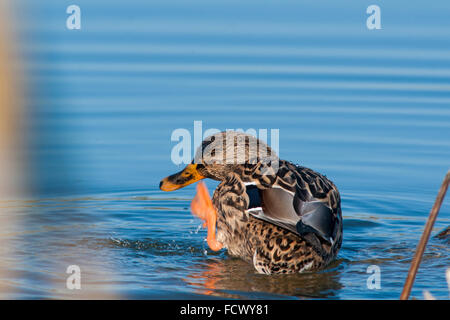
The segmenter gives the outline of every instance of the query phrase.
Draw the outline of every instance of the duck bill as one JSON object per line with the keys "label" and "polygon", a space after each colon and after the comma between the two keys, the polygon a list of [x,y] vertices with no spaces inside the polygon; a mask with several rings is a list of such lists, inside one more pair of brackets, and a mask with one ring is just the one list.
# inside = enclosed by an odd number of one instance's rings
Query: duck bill
{"label": "duck bill", "polygon": [[200,174],[197,170],[197,164],[189,164],[186,168],[179,172],[162,179],[159,186],[162,191],[173,191],[184,187],[205,178],[205,177]]}

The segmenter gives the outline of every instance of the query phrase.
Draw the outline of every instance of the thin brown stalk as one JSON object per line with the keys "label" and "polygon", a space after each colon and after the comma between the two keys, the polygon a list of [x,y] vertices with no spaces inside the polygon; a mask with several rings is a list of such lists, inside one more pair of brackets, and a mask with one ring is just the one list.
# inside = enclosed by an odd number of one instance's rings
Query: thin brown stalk
{"label": "thin brown stalk", "polygon": [[409,297],[419,266],[433,227],[448,188],[450,181],[450,170],[446,175],[442,184],[439,191],[434,204],[431,210],[426,224],[420,240],[417,246],[416,251],[411,264],[400,298],[400,300],[407,300]]}

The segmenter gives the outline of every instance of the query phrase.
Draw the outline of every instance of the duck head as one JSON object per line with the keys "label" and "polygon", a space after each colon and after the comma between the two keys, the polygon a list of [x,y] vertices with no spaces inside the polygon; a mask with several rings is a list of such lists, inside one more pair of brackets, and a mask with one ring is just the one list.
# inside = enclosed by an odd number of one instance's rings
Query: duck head
{"label": "duck head", "polygon": [[179,172],[162,179],[159,186],[162,191],[173,191],[184,187],[205,178],[221,181],[225,179],[230,173],[234,172],[238,174],[242,177],[249,176],[243,172],[250,172],[262,163],[270,163],[279,159],[274,151],[265,143],[251,135],[234,131],[225,131],[210,136],[205,139],[197,150],[194,158],[191,163]]}

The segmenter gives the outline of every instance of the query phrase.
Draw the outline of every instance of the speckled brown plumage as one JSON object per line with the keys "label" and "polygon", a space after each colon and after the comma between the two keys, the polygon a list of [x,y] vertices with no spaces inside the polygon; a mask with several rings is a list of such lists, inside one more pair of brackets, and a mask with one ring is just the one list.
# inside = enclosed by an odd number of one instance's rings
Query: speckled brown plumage
{"label": "speckled brown plumage", "polygon": [[[286,161],[281,160],[279,170],[272,175],[259,175],[260,169],[256,168],[247,172],[231,173],[218,186],[213,197],[213,203],[219,214],[219,218],[217,224],[218,240],[224,244],[230,254],[241,258],[252,263],[258,272],[267,274],[300,272],[310,270],[316,270],[322,268],[335,258],[342,242],[342,220],[339,194],[334,184],[325,177],[307,168],[296,166]],[[326,203],[333,211],[336,232],[334,242],[331,244],[312,233],[301,236],[283,228],[255,217],[247,211],[249,200],[244,182],[254,182],[260,188],[271,188],[279,186],[286,190],[295,191],[302,201],[320,200]]]}

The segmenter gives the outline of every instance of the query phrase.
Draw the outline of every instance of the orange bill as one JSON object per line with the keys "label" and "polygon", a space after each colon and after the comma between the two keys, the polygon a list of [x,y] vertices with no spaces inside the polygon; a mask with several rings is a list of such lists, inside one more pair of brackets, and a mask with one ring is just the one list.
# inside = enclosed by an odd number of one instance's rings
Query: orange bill
{"label": "orange bill", "polygon": [[159,187],[163,191],[173,191],[182,188],[195,182],[205,178],[202,174],[198,172],[197,168],[197,164],[189,164],[181,171],[165,178],[161,180]]}
{"label": "orange bill", "polygon": [[217,213],[213,206],[212,201],[210,197],[206,186],[203,182],[199,182],[197,186],[197,192],[191,203],[191,210],[193,214],[199,218],[204,221],[203,227],[207,227],[207,242],[210,248],[214,251],[220,250],[224,246],[216,240],[216,229]]}

